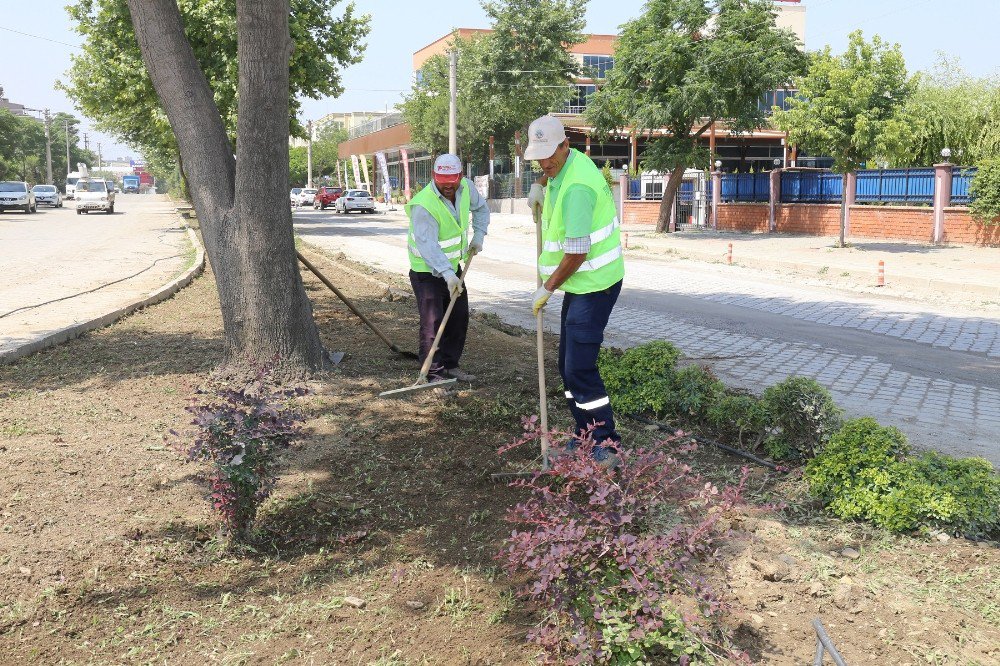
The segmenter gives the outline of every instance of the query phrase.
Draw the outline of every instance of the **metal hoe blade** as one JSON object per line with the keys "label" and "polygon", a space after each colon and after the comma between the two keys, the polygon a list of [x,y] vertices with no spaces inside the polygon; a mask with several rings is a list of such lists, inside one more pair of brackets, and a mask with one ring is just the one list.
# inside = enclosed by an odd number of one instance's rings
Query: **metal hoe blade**
{"label": "metal hoe blade", "polygon": [[457,379],[452,378],[444,380],[431,382],[419,382],[407,387],[386,391],[379,394],[380,398],[400,396],[414,392],[427,389],[438,388],[450,385],[456,383]]}

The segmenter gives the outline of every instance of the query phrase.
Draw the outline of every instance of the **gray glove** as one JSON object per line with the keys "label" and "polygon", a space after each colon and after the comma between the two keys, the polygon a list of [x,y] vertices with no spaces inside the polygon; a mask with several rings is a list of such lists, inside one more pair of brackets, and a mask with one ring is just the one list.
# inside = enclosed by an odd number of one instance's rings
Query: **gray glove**
{"label": "gray glove", "polygon": [[483,248],[484,238],[479,232],[474,233],[468,249],[468,256],[470,257],[481,252]]}
{"label": "gray glove", "polygon": [[453,270],[450,270],[441,275],[446,282],[448,287],[450,298],[453,299],[459,296],[462,291],[462,281]]}

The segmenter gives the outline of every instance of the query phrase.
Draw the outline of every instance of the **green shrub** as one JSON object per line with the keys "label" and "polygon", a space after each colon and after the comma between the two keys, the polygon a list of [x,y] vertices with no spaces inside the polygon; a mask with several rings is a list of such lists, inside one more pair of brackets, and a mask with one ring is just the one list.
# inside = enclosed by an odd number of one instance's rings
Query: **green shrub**
{"label": "green shrub", "polygon": [[623,414],[653,413],[659,415],[664,414],[677,360],[681,353],[671,342],[655,341],[625,351],[602,349],[598,361],[599,370],[615,410]]}
{"label": "green shrub", "polygon": [[708,423],[723,439],[737,442],[741,445],[755,450],[766,436],[769,423],[769,416],[763,401],[751,395],[744,394],[724,395],[708,408],[706,419]]}
{"label": "green shrub", "polygon": [[832,434],[839,429],[842,422],[842,410],[837,407],[828,391],[813,379],[802,377],[790,377],[784,381],[765,390],[763,400],[770,419],[770,426],[774,433],[765,442],[765,447],[769,454],[778,459],[797,457],[809,458],[815,456]]}
{"label": "green shrub", "polygon": [[985,225],[993,225],[1000,224],[1000,158],[991,158],[983,160],[979,165],[977,172],[971,183],[970,190],[971,197],[970,210],[975,219]]}
{"label": "green shrub", "polygon": [[690,423],[700,423],[706,420],[706,414],[713,405],[725,395],[725,387],[707,368],[692,364],[676,372],[671,379],[666,411]]}
{"label": "green shrub", "polygon": [[812,494],[823,502],[832,513],[844,519],[863,519],[894,532],[903,532],[930,527],[973,536],[996,534],[1000,528],[1000,479],[988,461],[979,458],[959,459],[936,453],[927,453],[915,458],[909,456],[910,448],[905,436],[897,428],[880,426],[873,418],[863,418],[847,422],[830,440],[826,447],[806,465],[805,476]]}

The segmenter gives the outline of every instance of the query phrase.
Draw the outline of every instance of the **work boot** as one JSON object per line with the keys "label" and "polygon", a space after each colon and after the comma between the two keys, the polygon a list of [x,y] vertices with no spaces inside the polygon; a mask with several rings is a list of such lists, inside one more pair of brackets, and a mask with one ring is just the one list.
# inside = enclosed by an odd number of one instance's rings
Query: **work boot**
{"label": "work boot", "polygon": [[444,370],[445,376],[457,379],[458,381],[470,383],[476,381],[477,377],[476,376],[466,372],[457,367]]}

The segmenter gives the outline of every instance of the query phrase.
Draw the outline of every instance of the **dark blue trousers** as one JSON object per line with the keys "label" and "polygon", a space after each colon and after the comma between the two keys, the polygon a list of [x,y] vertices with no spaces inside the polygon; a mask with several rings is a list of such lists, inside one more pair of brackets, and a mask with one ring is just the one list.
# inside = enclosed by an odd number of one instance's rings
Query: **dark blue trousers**
{"label": "dark blue trousers", "polygon": [[593,430],[594,440],[598,445],[609,439],[614,443],[620,442],[620,437],[616,431],[612,409],[605,387],[597,368],[597,359],[604,337],[604,331],[621,290],[622,282],[620,281],[608,289],[586,294],[565,293],[562,308],[558,366],[566,391],[566,399],[576,423],[578,433],[582,433],[594,423],[598,424]]}

